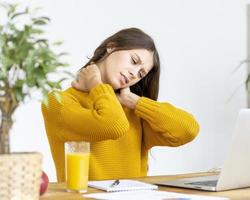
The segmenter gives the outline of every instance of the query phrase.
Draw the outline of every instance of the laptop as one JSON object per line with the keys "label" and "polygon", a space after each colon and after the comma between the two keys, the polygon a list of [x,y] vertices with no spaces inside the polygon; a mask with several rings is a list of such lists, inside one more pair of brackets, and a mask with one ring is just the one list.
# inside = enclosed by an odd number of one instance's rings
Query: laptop
{"label": "laptop", "polygon": [[250,185],[250,109],[241,109],[238,116],[235,127],[234,131],[231,145],[227,156],[223,164],[219,175],[215,176],[206,176],[190,178],[185,178],[167,181],[156,182],[155,184],[160,185],[178,187],[196,189],[200,190],[213,191],[220,191],[240,188],[249,187]]}

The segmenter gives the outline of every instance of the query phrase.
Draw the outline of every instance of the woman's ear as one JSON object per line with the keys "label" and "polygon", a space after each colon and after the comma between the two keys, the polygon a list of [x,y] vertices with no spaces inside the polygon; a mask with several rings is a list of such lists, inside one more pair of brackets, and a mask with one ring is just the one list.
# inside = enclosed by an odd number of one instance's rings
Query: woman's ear
{"label": "woman's ear", "polygon": [[113,50],[115,48],[109,47],[105,50],[108,51],[106,52],[110,54]]}
{"label": "woman's ear", "polygon": [[114,52],[115,47],[115,43],[111,42],[109,44],[108,42],[106,49],[107,53],[110,53],[108,54],[112,53],[113,50]]}

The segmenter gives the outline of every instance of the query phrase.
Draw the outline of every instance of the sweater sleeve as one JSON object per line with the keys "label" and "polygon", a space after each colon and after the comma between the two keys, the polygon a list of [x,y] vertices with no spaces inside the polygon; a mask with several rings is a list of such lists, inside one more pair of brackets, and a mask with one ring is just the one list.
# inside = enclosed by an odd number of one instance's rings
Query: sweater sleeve
{"label": "sweater sleeve", "polygon": [[150,99],[145,97],[141,97],[138,102],[135,109],[135,113],[142,119],[143,135],[143,142],[147,149],[149,149],[154,146],[178,146],[182,145],[191,141],[195,138],[199,131],[199,126],[197,122],[192,115],[183,110],[179,109],[168,103],[161,103]]}
{"label": "sweater sleeve", "polygon": [[93,102],[93,109],[87,109],[81,106],[82,105],[78,101],[68,94],[64,92],[61,92],[61,104],[57,101],[53,94],[49,94],[49,106],[47,107],[43,105],[42,109],[44,117],[47,121],[48,127],[46,127],[48,133],[49,129],[49,125],[50,126],[56,125],[56,132],[54,127],[53,130],[55,133],[50,134],[57,134],[61,140],[66,141],[74,140],[75,141],[82,140],[91,142],[112,139],[114,140],[119,138],[127,132],[129,128],[129,123],[123,110],[121,105],[118,100],[111,86],[106,84],[100,84],[94,88],[90,91],[89,96]]}

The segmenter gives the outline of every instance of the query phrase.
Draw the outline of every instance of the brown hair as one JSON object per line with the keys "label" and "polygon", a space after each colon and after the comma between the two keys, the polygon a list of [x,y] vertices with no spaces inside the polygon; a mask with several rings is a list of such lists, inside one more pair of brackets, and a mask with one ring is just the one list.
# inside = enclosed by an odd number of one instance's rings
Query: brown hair
{"label": "brown hair", "polygon": [[[88,65],[93,62],[96,63],[100,62],[112,53],[116,51],[122,50],[141,49],[145,49],[149,51],[153,52],[153,62],[154,62],[152,70],[143,78],[139,82],[132,86],[130,88],[132,92],[140,96],[144,96],[152,99],[157,101],[159,89],[160,63],[159,56],[153,40],[152,38],[141,30],[137,28],[128,28],[119,31],[106,39],[96,49],[93,56],[82,68],[86,67]],[[107,53],[106,49],[110,47],[115,48],[111,53]]]}

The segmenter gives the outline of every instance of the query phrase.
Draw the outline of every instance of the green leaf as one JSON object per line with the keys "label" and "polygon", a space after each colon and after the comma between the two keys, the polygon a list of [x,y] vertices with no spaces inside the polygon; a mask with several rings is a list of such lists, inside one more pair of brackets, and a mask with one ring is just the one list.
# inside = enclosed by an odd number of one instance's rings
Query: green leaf
{"label": "green leaf", "polygon": [[23,94],[22,87],[17,87],[13,88],[13,89],[15,93],[15,96],[18,102],[19,102],[23,101],[26,95],[25,94],[24,92]]}
{"label": "green leaf", "polygon": [[50,22],[50,18],[44,16],[42,17],[32,18],[33,24],[36,25],[45,25]]}
{"label": "green leaf", "polygon": [[35,20],[33,23],[33,24],[38,25],[44,25],[48,23],[44,20]]}
{"label": "green leaf", "polygon": [[50,22],[50,18],[45,16],[41,16],[43,17],[38,17],[30,19],[33,21],[33,22],[41,20],[44,21]]}
{"label": "green leaf", "polygon": [[56,41],[51,44],[55,46],[59,46],[64,42],[60,41]]}
{"label": "green leaf", "polygon": [[48,97],[48,93],[49,92],[45,91],[43,93],[42,105],[43,103],[47,108],[49,104]]}
{"label": "green leaf", "polygon": [[45,32],[43,30],[39,29],[31,29],[31,34],[43,34]]}
{"label": "green leaf", "polygon": [[36,43],[43,43],[47,45],[48,45],[48,40],[46,39],[39,39],[34,42]]}
{"label": "green leaf", "polygon": [[50,19],[49,17],[42,16],[44,17],[40,17],[37,19],[40,19],[47,20],[49,23]]}
{"label": "green leaf", "polygon": [[63,82],[64,81],[68,80],[68,78],[62,78],[59,80],[58,81],[59,84]]}
{"label": "green leaf", "polygon": [[62,103],[61,98],[61,96],[59,92],[54,90],[53,92],[52,92],[56,99],[59,103]]}
{"label": "green leaf", "polygon": [[47,81],[47,83],[51,88],[56,89],[61,89],[60,82],[56,81],[56,82],[51,81]]}
{"label": "green leaf", "polygon": [[22,88],[23,84],[24,86],[25,80],[22,80],[18,79],[15,83],[15,87],[19,87]]}
{"label": "green leaf", "polygon": [[58,62],[56,64],[57,66],[66,67],[70,65],[68,63]]}
{"label": "green leaf", "polygon": [[18,6],[18,4],[7,4],[7,15],[10,19],[14,13],[15,13]]}
{"label": "green leaf", "polygon": [[66,52],[62,52],[56,55],[59,57],[68,55],[70,54]]}
{"label": "green leaf", "polygon": [[27,11],[23,11],[25,12],[20,12],[13,15],[10,19],[13,19],[19,16],[27,14]]}

